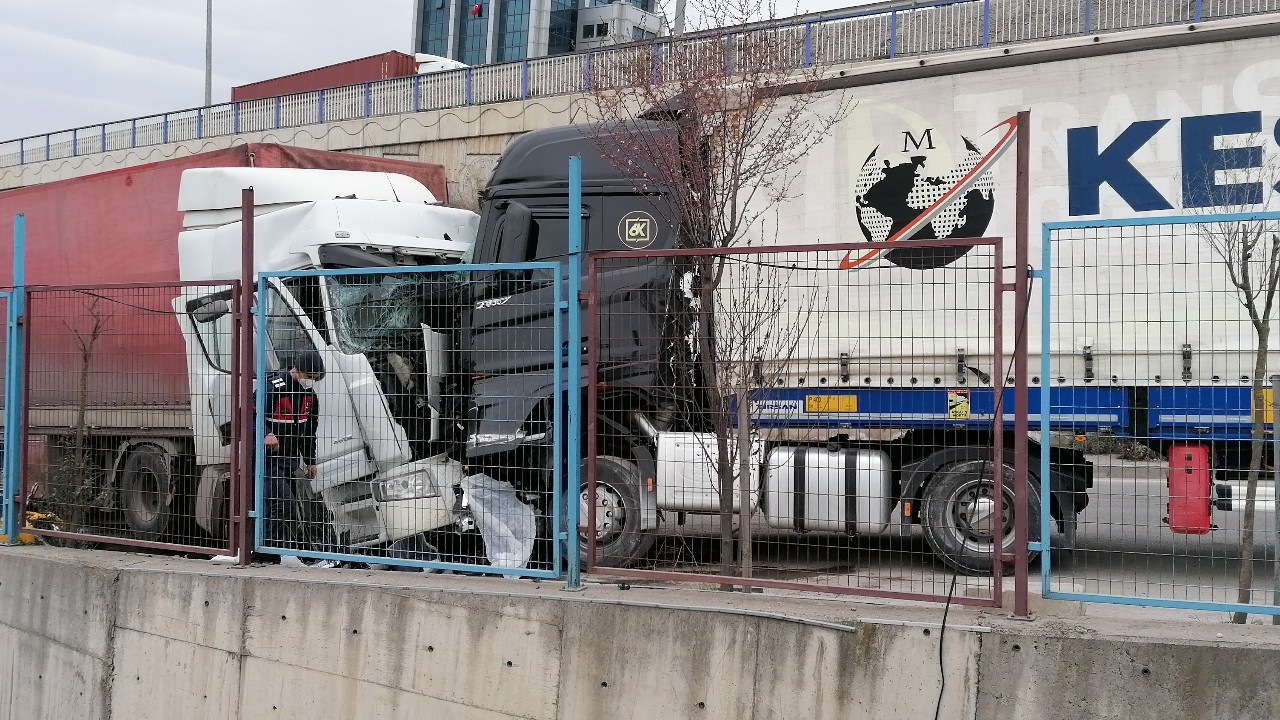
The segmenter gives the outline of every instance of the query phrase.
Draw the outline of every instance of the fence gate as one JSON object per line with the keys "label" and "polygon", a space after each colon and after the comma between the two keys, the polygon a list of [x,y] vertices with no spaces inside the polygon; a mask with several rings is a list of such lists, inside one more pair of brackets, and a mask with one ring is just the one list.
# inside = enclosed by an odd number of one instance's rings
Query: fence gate
{"label": "fence gate", "polygon": [[[1013,453],[999,440],[1013,419],[1013,377],[1006,348],[1017,322],[1005,322],[1009,285],[1001,281],[1003,246],[999,239],[703,250],[631,251],[592,254],[588,271],[587,478],[582,520],[590,573],[625,577],[996,605],[1000,563],[993,562],[966,507],[985,507],[1012,558],[1012,479],[1003,502],[992,502],[990,490],[1012,474]],[[929,543],[917,529],[918,497],[903,490],[904,468],[956,443],[968,445],[978,463],[937,469],[930,482],[953,484],[956,496],[937,500],[952,522]],[[963,556],[969,543],[977,548],[965,574],[940,560],[935,547]],[[709,293],[698,278],[721,277]]]}
{"label": "fence gate", "polygon": [[1042,234],[1046,292],[1042,295],[1040,404],[1053,410],[1039,417],[1042,444],[1083,449],[1092,464],[1093,487],[1073,537],[1056,533],[1046,505],[1041,533],[1052,550],[1042,562],[1042,590],[1046,597],[1227,612],[1280,613],[1280,575],[1276,574],[1278,519],[1272,384],[1280,366],[1275,333],[1260,347],[1260,331],[1275,326],[1274,292],[1280,277],[1280,213],[1259,213],[1047,224]]}

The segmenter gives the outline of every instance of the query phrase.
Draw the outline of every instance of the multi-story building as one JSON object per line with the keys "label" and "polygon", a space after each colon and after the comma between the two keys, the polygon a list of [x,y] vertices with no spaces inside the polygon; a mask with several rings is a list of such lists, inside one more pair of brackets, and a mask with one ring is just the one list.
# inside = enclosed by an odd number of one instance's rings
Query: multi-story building
{"label": "multi-story building", "polygon": [[417,0],[414,17],[414,52],[453,58],[469,65],[480,65],[553,55],[652,38],[665,32],[665,21],[656,11],[654,0]]}

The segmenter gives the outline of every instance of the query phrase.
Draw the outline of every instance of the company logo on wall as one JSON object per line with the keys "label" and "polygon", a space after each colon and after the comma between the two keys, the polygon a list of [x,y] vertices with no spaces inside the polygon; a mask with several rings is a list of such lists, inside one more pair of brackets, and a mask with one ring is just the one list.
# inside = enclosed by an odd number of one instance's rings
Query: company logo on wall
{"label": "company logo on wall", "polygon": [[[1012,144],[1017,124],[1016,116],[1001,123],[982,137],[995,136],[994,144],[985,152],[978,143],[962,136],[963,152],[954,152],[932,128],[901,132],[901,153],[878,145],[864,161],[854,187],[858,224],[866,240],[879,243],[892,243],[904,240],[977,238],[984,235],[994,212],[995,194],[991,166]],[[843,269],[859,268],[882,254],[887,261],[907,269],[931,269],[949,265],[967,253],[971,246],[927,247],[906,247],[847,254],[839,265]]]}

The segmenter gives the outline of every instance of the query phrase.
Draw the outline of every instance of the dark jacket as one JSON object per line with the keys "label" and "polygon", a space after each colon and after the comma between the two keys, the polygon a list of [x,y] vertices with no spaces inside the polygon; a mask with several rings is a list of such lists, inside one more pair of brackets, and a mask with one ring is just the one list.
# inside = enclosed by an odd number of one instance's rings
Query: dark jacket
{"label": "dark jacket", "polygon": [[276,436],[280,445],[275,453],[287,457],[299,457],[308,465],[316,465],[316,433],[318,422],[318,399],[315,393],[299,384],[286,370],[269,372],[266,377],[267,394],[265,432]]}

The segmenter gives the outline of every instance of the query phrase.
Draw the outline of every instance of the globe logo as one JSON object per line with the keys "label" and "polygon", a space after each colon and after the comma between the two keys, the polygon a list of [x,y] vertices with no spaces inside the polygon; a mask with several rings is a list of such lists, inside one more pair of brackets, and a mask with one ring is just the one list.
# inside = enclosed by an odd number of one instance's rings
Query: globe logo
{"label": "globe logo", "polygon": [[[953,153],[929,152],[935,149],[931,133],[926,135],[928,142],[917,142],[909,156],[892,159],[880,157],[881,147],[877,146],[864,160],[854,187],[856,214],[859,227],[867,240],[880,243],[914,240],[976,238],[984,236],[992,217],[995,203],[994,180],[989,168],[1008,147],[1016,129],[1016,118],[1010,118],[992,130],[1003,128],[1004,132],[990,151],[985,152],[969,139],[961,135],[964,151],[954,163],[947,160]],[[949,266],[968,252],[971,246],[913,247],[909,244],[884,251],[876,250],[857,256],[848,254],[839,266],[849,269],[861,266],[882,253],[886,260],[901,267],[920,270]]]}

